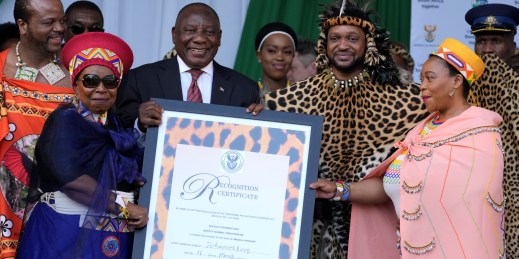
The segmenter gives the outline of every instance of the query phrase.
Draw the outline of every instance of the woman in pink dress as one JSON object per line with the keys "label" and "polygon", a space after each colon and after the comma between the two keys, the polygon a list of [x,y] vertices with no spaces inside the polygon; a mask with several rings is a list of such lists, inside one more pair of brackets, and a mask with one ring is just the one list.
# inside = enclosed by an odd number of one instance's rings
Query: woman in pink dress
{"label": "woman in pink dress", "polygon": [[449,38],[445,40],[423,65],[421,75],[421,87],[423,101],[431,114],[408,133],[404,141],[395,144],[397,151],[383,163],[372,171],[361,181],[356,183],[334,182],[320,179],[309,187],[316,190],[318,197],[353,203],[348,258],[474,258],[504,258],[506,254],[504,244],[504,210],[506,199],[503,195],[503,180],[504,152],[502,148],[499,125],[502,119],[497,113],[470,105],[467,101],[471,85],[484,72],[484,63],[474,52],[457,40]]}

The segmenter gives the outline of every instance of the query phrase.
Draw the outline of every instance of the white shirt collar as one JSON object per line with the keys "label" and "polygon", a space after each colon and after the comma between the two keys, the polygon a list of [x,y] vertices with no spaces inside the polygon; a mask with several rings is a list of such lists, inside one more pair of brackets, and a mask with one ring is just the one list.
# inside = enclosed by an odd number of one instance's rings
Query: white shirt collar
{"label": "white shirt collar", "polygon": [[[191,68],[187,66],[183,60],[177,54],[177,60],[179,65],[179,69],[180,73],[186,72],[191,69]],[[201,69],[204,72],[210,75],[211,76],[213,76],[214,68],[213,61],[211,61],[207,66]]]}

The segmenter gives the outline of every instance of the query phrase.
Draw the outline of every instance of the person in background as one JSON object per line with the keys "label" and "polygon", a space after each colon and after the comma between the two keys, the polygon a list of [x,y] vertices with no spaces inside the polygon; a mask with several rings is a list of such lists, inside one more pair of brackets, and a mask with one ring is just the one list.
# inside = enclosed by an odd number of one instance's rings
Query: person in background
{"label": "person in background", "polygon": [[[406,132],[422,119],[426,112],[420,100],[419,87],[411,84],[402,84],[398,69],[390,57],[388,33],[370,20],[371,11],[361,8],[353,1],[334,0],[320,14],[320,35],[317,45],[318,54],[316,61],[320,73],[290,86],[271,93],[265,97],[267,108],[271,110],[302,113],[324,116],[318,176],[333,181],[343,180],[347,182],[354,182],[365,176],[369,169],[376,167],[391,153],[394,142],[403,139]],[[346,258],[348,254],[350,204],[345,202],[334,202],[319,200],[315,205],[310,258]]]}
{"label": "person in background", "polygon": [[519,212],[519,188],[519,143],[519,108],[518,104],[519,88],[519,74],[514,71],[514,55],[517,47],[514,39],[519,21],[519,9],[511,5],[499,4],[484,4],[471,9],[466,13],[465,18],[475,36],[475,42],[474,51],[482,58],[486,65],[485,71],[479,80],[475,81],[470,101],[471,103],[498,113],[503,117],[503,122],[500,127],[502,131],[503,147],[506,153],[504,180],[504,188],[507,199],[505,213],[507,248],[508,258],[519,258]]}
{"label": "person in background", "polygon": [[301,81],[318,73],[315,64],[316,54],[316,43],[303,38],[298,37],[297,45],[294,59],[293,60],[292,65],[287,75],[288,80],[291,82],[296,82]]}
{"label": "person in background", "polygon": [[519,74],[519,49],[516,49],[516,50],[514,54],[511,58],[510,63],[510,65],[514,71],[515,72],[518,74]]}
{"label": "person in background", "polygon": [[471,31],[475,36],[475,42],[474,51],[480,56],[489,54],[493,54],[497,56],[507,63],[509,63],[511,58],[515,53],[516,48],[516,44],[514,40],[514,36],[517,31],[516,27],[519,22],[519,9],[513,6],[502,4],[482,4],[471,9],[466,13],[465,18],[466,22],[471,26]]}
{"label": "person in background", "polygon": [[[398,150],[359,182],[350,183],[341,181],[333,182],[322,178],[309,186],[317,191],[317,197],[339,201],[349,201],[353,203],[350,239],[350,258],[364,258],[368,259],[383,258],[455,258],[506,258],[504,243],[504,225],[503,218],[506,198],[503,193],[504,150],[502,149],[499,125],[503,119],[497,113],[470,105],[467,100],[471,84],[480,77],[485,68],[482,60],[468,47],[450,37],[440,44],[437,52],[432,54],[422,67],[420,88],[425,105],[432,114],[411,130],[403,141],[395,144]],[[396,244],[398,249],[387,250],[383,244]]]}
{"label": "person in background", "polygon": [[404,82],[413,82],[413,73],[415,64],[413,59],[409,52],[403,44],[398,42],[392,41],[390,47],[390,51],[392,59],[399,69],[401,74],[401,80]]}
{"label": "person in background", "polygon": [[244,107],[253,114],[257,114],[263,108],[259,103],[258,88],[256,82],[233,70],[220,65],[214,59],[219,47],[222,33],[218,15],[211,7],[203,3],[193,3],[187,5],[180,10],[176,20],[175,26],[172,30],[176,53],[174,57],[132,69],[122,83],[117,100],[117,111],[121,118],[125,127],[136,127],[142,132],[146,132],[147,127],[158,126],[161,122],[163,109],[158,103],[149,100],[153,97],[158,98]]}
{"label": "person in background", "polygon": [[0,52],[4,51],[4,50],[9,48],[17,43],[20,39],[19,30],[17,25],[13,23],[9,22],[5,22],[7,23],[0,24]]}
{"label": "person in background", "polygon": [[88,1],[75,1],[65,10],[67,28],[64,39],[65,43],[75,36],[79,35],[86,32],[104,32],[104,20],[103,15],[99,7],[95,3]]}
{"label": "person in background", "polygon": [[258,83],[261,101],[264,106],[264,96],[271,92],[288,86],[290,82],[287,78],[287,74],[291,67],[295,53],[297,37],[293,29],[289,26],[280,22],[273,22],[263,26],[257,33],[255,41],[256,56],[262,68],[262,73],[261,78]]}
{"label": "person in background", "polygon": [[128,44],[114,35],[102,32],[94,32],[77,35],[64,46],[62,53],[62,61],[69,65],[71,77],[77,97],[74,102],[62,105],[51,114],[46,122],[35,149],[35,168],[31,176],[31,185],[28,201],[33,208],[31,214],[27,216],[24,232],[18,250],[17,258],[23,259],[30,258],[131,258],[134,230],[145,226],[148,220],[147,209],[135,203],[135,191],[144,181],[140,171],[142,164],[143,147],[136,141],[139,136],[135,129],[124,129],[112,109],[123,74],[129,70],[133,62],[133,54]]}
{"label": "person in background", "polygon": [[71,86],[70,78],[66,76],[67,70],[60,62],[57,56],[61,48],[65,26],[65,18],[61,1],[57,0],[16,0],[14,4],[14,19],[20,31],[20,42],[0,53],[0,111],[0,158],[2,162],[0,166],[0,222],[3,227],[2,236],[0,240],[0,258],[14,258],[20,235],[26,206],[25,198],[27,194],[34,147],[45,122],[51,112],[62,102],[71,102],[74,92]]}

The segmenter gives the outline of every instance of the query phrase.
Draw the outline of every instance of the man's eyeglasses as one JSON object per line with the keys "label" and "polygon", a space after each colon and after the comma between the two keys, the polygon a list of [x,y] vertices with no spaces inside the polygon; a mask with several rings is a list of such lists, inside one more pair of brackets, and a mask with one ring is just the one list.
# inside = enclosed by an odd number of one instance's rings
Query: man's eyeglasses
{"label": "man's eyeglasses", "polygon": [[78,79],[83,82],[84,87],[89,88],[96,88],[100,85],[101,81],[106,89],[114,89],[118,87],[118,85],[119,79],[114,75],[108,75],[102,78],[95,74],[85,74],[82,79]]}
{"label": "man's eyeglasses", "polygon": [[85,30],[88,30],[88,32],[104,32],[104,30],[101,26],[97,25],[95,25],[88,27],[79,24],[75,24],[71,26],[70,27],[70,28],[73,34],[77,35],[81,34],[85,32]]}

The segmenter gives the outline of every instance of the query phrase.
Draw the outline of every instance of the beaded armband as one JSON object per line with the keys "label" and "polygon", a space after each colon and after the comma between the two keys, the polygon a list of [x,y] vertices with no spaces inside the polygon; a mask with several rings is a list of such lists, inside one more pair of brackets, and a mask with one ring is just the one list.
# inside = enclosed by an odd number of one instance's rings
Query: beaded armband
{"label": "beaded armband", "polygon": [[335,181],[337,188],[336,193],[334,198],[331,198],[335,201],[348,201],[350,193],[350,182],[338,181],[336,183]]}
{"label": "beaded armband", "polygon": [[127,202],[125,198],[118,195],[117,194],[115,203],[119,205],[119,212],[120,212],[119,216],[126,220],[128,220],[129,216],[129,213],[126,207],[127,207]]}

